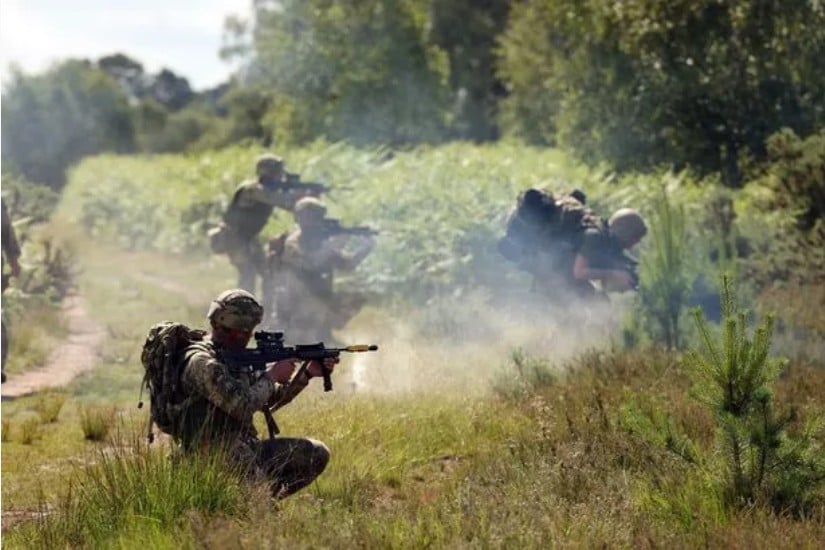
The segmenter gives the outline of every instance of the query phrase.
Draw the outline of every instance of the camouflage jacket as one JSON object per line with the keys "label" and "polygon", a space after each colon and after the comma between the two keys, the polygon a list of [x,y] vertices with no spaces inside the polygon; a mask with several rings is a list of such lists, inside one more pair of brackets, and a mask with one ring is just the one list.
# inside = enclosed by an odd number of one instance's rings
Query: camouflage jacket
{"label": "camouflage jacket", "polygon": [[256,180],[249,180],[240,184],[236,189],[228,209],[224,216],[224,222],[233,229],[240,236],[245,239],[251,239],[258,235],[267,222],[275,207],[290,210],[294,207],[295,202],[305,194],[300,191],[280,188],[276,185],[265,185]]}
{"label": "camouflage jacket", "polygon": [[185,449],[197,448],[202,445],[227,444],[236,456],[246,456],[257,441],[257,432],[253,424],[253,414],[265,407],[281,407],[289,402],[307,386],[304,376],[287,385],[271,382],[261,373],[253,378],[248,374],[235,372],[220,360],[220,350],[211,340],[207,339],[189,346],[185,352],[181,384],[187,405],[181,416],[181,442]]}

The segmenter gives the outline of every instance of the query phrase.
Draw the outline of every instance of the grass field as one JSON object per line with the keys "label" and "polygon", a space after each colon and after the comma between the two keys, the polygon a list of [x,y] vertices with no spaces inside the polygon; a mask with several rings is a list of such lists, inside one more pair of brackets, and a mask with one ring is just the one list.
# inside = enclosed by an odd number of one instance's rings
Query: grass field
{"label": "grass field", "polygon": [[[108,334],[96,368],[61,391],[18,399],[2,404],[2,505],[4,518],[22,518],[2,533],[5,548],[101,547],[106,548],[446,548],[649,547],[818,548],[825,539],[825,512],[822,490],[802,514],[757,501],[730,505],[725,499],[725,456],[719,451],[714,413],[694,398],[682,353],[650,348],[623,350],[618,337],[629,297],[615,299],[612,308],[592,315],[552,312],[525,299],[504,302],[458,267],[428,273],[424,266],[442,254],[435,245],[416,256],[421,264],[388,287],[416,294],[445,280],[461,292],[439,292],[411,308],[396,297],[365,308],[338,337],[354,343],[378,343],[380,352],[340,363],[332,394],[313,386],[277,415],[284,434],[310,436],[324,441],[332,451],[330,466],[317,482],[294,497],[277,503],[219,463],[171,463],[168,440],[145,445],[146,412],[136,408],[141,372],[138,354],[147,330],[155,322],[171,319],[202,327],[208,302],[235,279],[228,262],[204,253],[184,255],[180,231],[153,233],[150,243],[80,239],[78,289]],[[808,352],[790,355],[773,391],[779,407],[796,407],[795,434],[824,413],[825,363]],[[352,171],[375,167],[351,152],[325,149],[294,157],[330,176],[323,159]],[[462,154],[469,159],[463,170],[487,175],[486,159],[510,150],[475,151],[461,147],[422,153],[430,167],[441,154],[446,165]],[[789,343],[787,350],[818,350],[824,314],[808,305],[802,318],[808,330]],[[455,232],[522,184],[515,178],[502,189],[483,187],[490,196],[459,216]],[[91,180],[77,180],[70,187],[61,209],[63,215],[82,212]],[[395,232],[387,235],[390,248],[371,264],[380,272],[413,237]],[[393,180],[400,172],[417,173],[412,153],[366,177]],[[404,214],[419,239],[422,211],[400,209],[416,202],[412,191],[389,216]],[[168,159],[192,170],[192,182],[207,164],[195,159]],[[778,293],[765,297],[765,305],[792,307],[789,297]],[[429,219],[440,227],[453,223],[435,207]],[[358,200],[342,199],[341,216],[353,215]],[[429,177],[431,191],[449,177],[464,178],[456,173]],[[134,159],[134,173],[149,174],[147,160]],[[191,203],[179,197],[161,200],[185,210]],[[606,195],[619,205],[622,188]],[[485,219],[485,232],[493,233],[496,221]],[[137,206],[158,200],[129,197]],[[409,282],[423,272],[426,286]],[[810,433],[822,435],[821,426],[809,425]],[[97,159],[98,170],[115,159]],[[529,153],[525,165],[540,166]],[[247,159],[233,164],[239,174]]]}

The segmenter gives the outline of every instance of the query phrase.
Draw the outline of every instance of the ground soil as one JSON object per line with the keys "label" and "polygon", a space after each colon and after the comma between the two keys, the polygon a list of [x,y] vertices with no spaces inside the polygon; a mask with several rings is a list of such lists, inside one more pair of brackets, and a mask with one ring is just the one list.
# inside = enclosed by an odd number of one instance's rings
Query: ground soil
{"label": "ground soil", "polygon": [[105,335],[105,329],[89,316],[83,298],[77,294],[66,296],[61,309],[69,330],[66,340],[51,353],[45,365],[41,367],[21,374],[11,375],[2,386],[2,399],[7,400],[29,395],[41,390],[65,386],[78,375],[93,368],[96,363],[98,347]]}

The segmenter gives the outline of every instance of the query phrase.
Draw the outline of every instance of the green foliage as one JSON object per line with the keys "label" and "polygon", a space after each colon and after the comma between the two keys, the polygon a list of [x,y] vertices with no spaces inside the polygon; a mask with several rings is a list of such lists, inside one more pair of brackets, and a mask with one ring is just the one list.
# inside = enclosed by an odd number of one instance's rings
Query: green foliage
{"label": "green foliage", "polygon": [[642,265],[639,295],[643,315],[647,317],[655,326],[651,329],[655,335],[655,339],[670,348],[678,349],[683,343],[680,324],[692,281],[688,271],[691,264],[690,250],[691,244],[687,236],[685,209],[681,205],[673,204],[669,197],[667,189],[663,187],[654,202],[653,215],[649,217],[649,238],[651,242]]}
{"label": "green foliage", "polygon": [[761,288],[779,280],[808,283],[825,281],[825,193],[825,133],[820,132],[803,139],[790,130],[785,129],[773,135],[767,142],[768,159],[752,168],[746,191],[751,202],[748,206],[757,213],[750,222],[749,236],[753,239],[755,252],[747,263],[748,274]]}
{"label": "green foliage", "polygon": [[469,0],[432,0],[429,9],[430,28],[428,42],[440,48],[446,53],[449,63],[449,87],[455,99],[450,126],[451,133],[460,139],[485,140],[496,139],[499,133],[496,115],[498,98],[505,93],[502,83],[496,78],[494,49],[496,41],[505,28],[511,0],[498,0],[480,3]]}
{"label": "green foliage", "polygon": [[86,62],[67,61],[38,76],[28,76],[16,71],[4,87],[2,99],[2,162],[6,171],[11,170],[36,183],[59,189],[65,181],[65,169],[85,155],[107,151],[131,151],[134,146],[134,128],[126,95],[107,74]]}
{"label": "green foliage", "polygon": [[13,175],[11,172],[3,171],[2,176],[3,200],[12,219],[17,224],[25,224],[45,222],[50,216],[59,201],[59,194],[54,190],[44,185],[35,184],[20,176]]}
{"label": "green foliage", "polygon": [[541,143],[559,143],[587,159],[604,159],[621,169],[649,167],[664,163],[678,167],[689,165],[703,172],[721,172],[728,185],[741,185],[740,156],[747,151],[763,158],[765,138],[786,125],[805,135],[822,126],[825,83],[818,69],[825,47],[825,10],[820,2],[775,0],[722,3],[712,0],[683,0],[665,3],[649,0],[614,3],[568,0],[515,3],[501,43],[499,73],[511,92],[502,105],[502,120],[509,131]]}
{"label": "green foliage", "polygon": [[787,430],[796,417],[796,413],[780,414],[775,409],[772,387],[780,368],[780,362],[769,357],[774,318],[768,317],[756,329],[752,338],[747,335],[748,321],[746,313],[739,311],[728,278],[724,276],[722,284],[723,322],[721,339],[717,342],[699,311],[694,315],[703,343],[704,351],[690,350],[686,356],[686,363],[695,381],[696,394],[714,413],[726,468],[728,498],[730,503],[737,504],[759,501],[770,503],[778,509],[803,510],[817,497],[825,479],[825,463],[822,452],[823,444],[809,432],[794,438]]}
{"label": "green foliage", "polygon": [[660,448],[665,448],[679,456],[689,463],[698,464],[703,460],[700,449],[683,431],[666,412],[666,406],[640,394],[635,400],[631,400],[621,406],[619,417],[620,426],[629,433],[641,438]]}
{"label": "green foliage", "polygon": [[[494,245],[504,230],[505,218],[520,190],[533,186],[569,189],[576,186],[586,191],[596,212],[606,215],[617,207],[632,205],[647,215],[664,175],[634,176],[619,181],[601,171],[584,169],[556,150],[540,149],[513,142],[481,147],[457,143],[435,149],[424,147],[408,151],[366,150],[318,142],[307,148],[280,150],[290,170],[300,172],[305,180],[326,182],[334,189],[327,199],[331,216],[339,218],[346,224],[371,225],[380,231],[377,246],[352,279],[361,281],[369,293],[423,302],[435,296],[445,297],[483,286],[496,293],[526,286],[519,273],[500,256]],[[185,156],[164,155],[151,158],[102,156],[86,160],[74,170],[58,214],[80,221],[96,239],[115,240],[123,247],[171,252],[191,251],[208,255],[206,226],[219,220],[238,182],[251,176],[258,148],[239,147]],[[685,175],[684,185],[673,186],[671,198],[676,202],[698,202],[711,190],[690,184]],[[292,225],[292,215],[277,210],[263,236],[275,236]]]}
{"label": "green foliage", "polygon": [[345,139],[355,143],[403,143],[435,140],[443,136],[446,108],[444,61],[437,51],[426,46],[424,39],[426,21],[426,2],[418,0],[378,0],[332,3],[325,0],[297,1],[289,0],[276,6],[261,4],[256,6],[252,35],[254,56],[249,60],[249,79],[264,86],[272,93],[273,101],[267,120],[276,143],[299,143],[320,137],[336,140]]}
{"label": "green foliage", "polygon": [[552,385],[556,377],[550,365],[546,359],[529,355],[523,349],[513,349],[510,355],[510,361],[512,368],[504,371],[493,384],[494,391],[500,395],[511,398],[516,398],[535,393],[539,389]]}

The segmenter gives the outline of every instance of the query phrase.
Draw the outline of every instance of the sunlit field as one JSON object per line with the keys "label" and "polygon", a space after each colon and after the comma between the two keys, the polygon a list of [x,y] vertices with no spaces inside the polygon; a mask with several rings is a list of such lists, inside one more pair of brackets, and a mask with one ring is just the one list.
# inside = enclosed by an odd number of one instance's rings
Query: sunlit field
{"label": "sunlit field", "polygon": [[[54,218],[76,250],[76,291],[85,298],[89,315],[106,328],[94,368],[65,388],[2,402],[2,475],[3,543],[6,548],[102,547],[107,548],[307,548],[788,547],[817,548],[825,538],[825,505],[821,481],[825,374],[821,285],[781,286],[757,294],[742,270],[732,269],[739,308],[747,312],[748,334],[771,311],[776,313],[773,354],[782,358],[769,394],[778,417],[787,418],[778,447],[792,441],[799,452],[772,463],[772,472],[748,500],[730,495],[731,462],[724,443],[725,424],[711,402],[701,400],[686,352],[720,338],[716,326],[704,337],[683,308],[681,349],[665,349],[635,295],[614,295],[604,307],[558,310],[529,291],[529,278],[498,256],[495,245],[518,192],[530,186],[584,190],[592,207],[603,215],[629,204],[654,218],[661,190],[685,211],[689,278],[704,276],[715,290],[723,266],[707,259],[716,235],[710,206],[719,189],[717,182],[665,171],[621,178],[577,164],[558,151],[508,143],[480,147],[464,143],[402,151],[356,149],[319,142],[310,147],[280,152],[305,180],[329,183],[329,212],[348,224],[371,225],[380,231],[375,252],[339,286],[369,295],[369,302],[336,337],[343,342],[378,344],[379,352],[343,358],[334,375],[334,391],[325,394],[317,382],[276,416],[283,434],[318,438],[332,449],[331,465],[310,488],[280,502],[218,461],[172,461],[173,446],[166,436],[146,443],[147,408],[137,409],[141,378],[140,349],[150,325],[167,319],[205,328],[209,300],[236,282],[227,258],[209,254],[205,229],[219,218],[237,182],[250,175],[258,149],[237,147],[203,154],[88,158],[73,169]],[[47,336],[29,327],[13,347],[12,375],[37,366],[69,331],[55,309],[19,313],[32,326],[56,327]],[[770,239],[770,215],[760,210],[755,190],[733,192],[740,227],[756,241]],[[643,286],[658,279],[648,259],[656,254],[653,235],[639,250]],[[272,237],[293,224],[287,212],[278,212],[264,231]],[[267,432],[262,418],[255,418],[262,437]]]}

